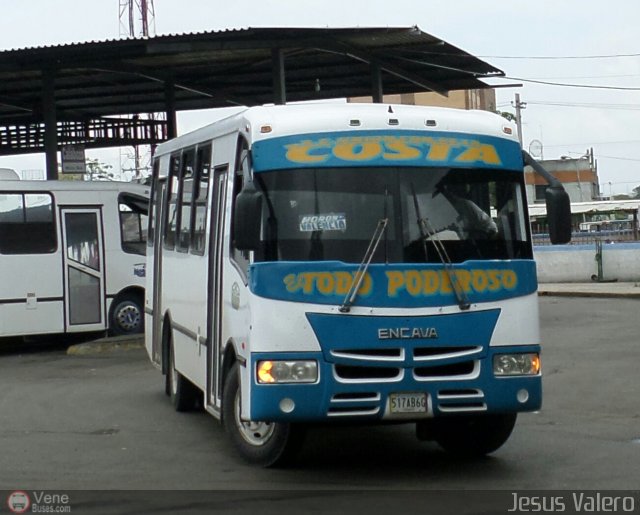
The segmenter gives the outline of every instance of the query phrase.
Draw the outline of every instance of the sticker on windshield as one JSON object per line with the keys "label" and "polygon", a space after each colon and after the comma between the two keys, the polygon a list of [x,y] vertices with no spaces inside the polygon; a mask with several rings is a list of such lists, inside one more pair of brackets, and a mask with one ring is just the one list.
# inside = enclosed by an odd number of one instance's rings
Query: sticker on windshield
{"label": "sticker on windshield", "polygon": [[344,213],[331,213],[329,214],[307,215],[300,217],[300,226],[299,228],[301,232],[326,231],[343,231],[347,229],[346,216]]}

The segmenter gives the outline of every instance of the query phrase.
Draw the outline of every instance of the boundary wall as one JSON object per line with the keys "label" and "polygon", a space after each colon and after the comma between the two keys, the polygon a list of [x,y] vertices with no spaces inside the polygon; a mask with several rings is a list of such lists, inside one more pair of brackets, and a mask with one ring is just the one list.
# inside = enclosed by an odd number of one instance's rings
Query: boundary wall
{"label": "boundary wall", "polygon": [[[598,279],[598,263],[595,244],[579,245],[534,246],[534,257],[536,261],[538,279],[539,283],[590,282]],[[602,280],[614,280],[628,282],[640,281],[640,242],[620,243],[606,243],[602,242]]]}

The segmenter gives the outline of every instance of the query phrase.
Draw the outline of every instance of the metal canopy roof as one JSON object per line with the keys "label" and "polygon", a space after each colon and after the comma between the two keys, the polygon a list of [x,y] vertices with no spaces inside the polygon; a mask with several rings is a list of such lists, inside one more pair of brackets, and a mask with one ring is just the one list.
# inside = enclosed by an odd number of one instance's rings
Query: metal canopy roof
{"label": "metal canopy roof", "polygon": [[[601,201],[579,202],[571,203],[571,214],[588,214],[601,213],[624,212],[631,213],[640,209],[640,200],[618,200],[616,201]],[[546,204],[536,204],[528,206],[530,217],[545,217],[547,213]]]}
{"label": "metal canopy roof", "polygon": [[479,78],[504,75],[502,71],[467,53],[412,26],[411,28],[302,29],[258,28],[74,44],[4,51],[0,52],[0,128],[16,124],[21,126],[43,122],[43,91],[48,77],[54,78],[55,112],[57,121],[84,121],[107,116],[165,111],[167,107],[167,84],[173,84],[172,100],[176,111],[236,105],[254,105],[274,102],[274,48],[283,56],[286,101],[293,101],[372,95],[372,67],[382,69],[382,88],[385,95],[430,90],[445,94],[450,90],[487,88]]}

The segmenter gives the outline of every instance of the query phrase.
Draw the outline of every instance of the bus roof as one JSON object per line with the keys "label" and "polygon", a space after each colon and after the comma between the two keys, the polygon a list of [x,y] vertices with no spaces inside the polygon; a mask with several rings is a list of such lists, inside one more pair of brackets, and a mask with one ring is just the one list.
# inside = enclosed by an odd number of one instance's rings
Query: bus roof
{"label": "bus roof", "polygon": [[100,192],[106,192],[110,191],[132,193],[147,197],[149,197],[150,187],[136,183],[113,181],[55,181],[25,180],[8,180],[0,182],[0,192],[17,191],[36,191],[40,192],[45,191],[59,192],[63,191]]}
{"label": "bus roof", "polygon": [[0,168],[0,180],[6,181],[7,180],[20,180],[20,176],[19,175],[14,169],[8,168]]}
{"label": "bus roof", "polygon": [[437,107],[383,104],[335,103],[305,103],[280,106],[261,106],[244,108],[240,111],[201,128],[159,145],[156,151],[157,156],[167,154],[179,149],[204,142],[228,133],[241,130],[251,142],[276,137],[298,134],[344,131],[385,130],[399,131],[408,130],[424,130],[427,135],[431,131],[476,134],[499,137],[518,142],[515,125],[499,115],[485,111],[456,109]]}

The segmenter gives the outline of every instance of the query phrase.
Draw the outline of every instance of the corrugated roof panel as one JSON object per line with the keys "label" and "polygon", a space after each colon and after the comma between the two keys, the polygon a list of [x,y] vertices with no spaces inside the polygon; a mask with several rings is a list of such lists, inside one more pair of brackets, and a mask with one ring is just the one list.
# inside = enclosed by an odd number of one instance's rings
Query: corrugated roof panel
{"label": "corrugated roof panel", "polygon": [[62,44],[42,47],[0,51],[0,126],[37,124],[42,122],[43,77],[47,69],[55,74],[56,113],[58,120],[80,121],[107,116],[163,111],[166,107],[166,82],[175,84],[175,110],[199,109],[237,105],[252,105],[273,102],[273,49],[279,49],[284,54],[287,101],[294,101],[370,95],[372,64],[381,68],[384,94],[395,94],[434,90],[477,89],[490,87],[479,79],[504,74],[501,70],[415,27],[361,28],[279,28],[267,27],[223,30],[174,35]]}

